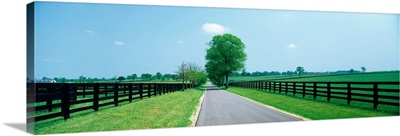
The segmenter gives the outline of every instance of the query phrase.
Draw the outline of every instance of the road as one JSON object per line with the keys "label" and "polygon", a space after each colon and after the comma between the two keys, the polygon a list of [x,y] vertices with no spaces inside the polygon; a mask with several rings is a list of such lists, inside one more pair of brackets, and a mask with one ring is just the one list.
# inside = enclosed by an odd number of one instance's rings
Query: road
{"label": "road", "polygon": [[207,83],[207,87],[206,89],[204,98],[197,122],[196,121],[196,126],[205,126],[222,125],[241,124],[260,123],[275,122],[294,121],[298,121],[303,120],[292,116],[278,111],[265,106],[246,99],[240,96],[212,86],[210,83]]}

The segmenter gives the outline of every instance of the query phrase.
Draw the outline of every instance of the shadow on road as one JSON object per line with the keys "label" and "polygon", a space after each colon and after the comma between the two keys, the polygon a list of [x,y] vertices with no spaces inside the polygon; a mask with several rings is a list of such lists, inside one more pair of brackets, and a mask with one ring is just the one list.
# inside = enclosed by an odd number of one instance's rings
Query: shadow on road
{"label": "shadow on road", "polygon": [[208,90],[206,91],[214,91],[221,90],[219,88],[211,87],[206,89]]}

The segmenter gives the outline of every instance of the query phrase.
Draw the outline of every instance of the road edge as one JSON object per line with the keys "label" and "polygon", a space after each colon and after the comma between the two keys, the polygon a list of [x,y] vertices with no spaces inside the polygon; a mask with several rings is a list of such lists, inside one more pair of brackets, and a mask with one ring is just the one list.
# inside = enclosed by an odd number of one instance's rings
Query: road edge
{"label": "road edge", "polygon": [[193,113],[193,114],[190,118],[191,122],[192,122],[190,126],[188,127],[195,127],[197,122],[200,111],[202,107],[202,105],[206,91],[207,86],[204,90],[204,92],[202,96],[201,95],[199,105],[196,106],[197,109],[195,113]]}

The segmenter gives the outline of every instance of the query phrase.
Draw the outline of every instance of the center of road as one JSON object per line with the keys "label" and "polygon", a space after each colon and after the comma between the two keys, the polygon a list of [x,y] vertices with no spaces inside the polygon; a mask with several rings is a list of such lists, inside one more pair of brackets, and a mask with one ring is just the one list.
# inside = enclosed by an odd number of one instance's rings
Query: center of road
{"label": "center of road", "polygon": [[208,82],[204,98],[197,122],[196,121],[196,126],[205,126],[220,125],[243,124],[260,123],[275,122],[294,121],[298,121],[303,120],[286,114],[265,106],[246,99],[241,97],[237,95],[218,88],[213,86]]}

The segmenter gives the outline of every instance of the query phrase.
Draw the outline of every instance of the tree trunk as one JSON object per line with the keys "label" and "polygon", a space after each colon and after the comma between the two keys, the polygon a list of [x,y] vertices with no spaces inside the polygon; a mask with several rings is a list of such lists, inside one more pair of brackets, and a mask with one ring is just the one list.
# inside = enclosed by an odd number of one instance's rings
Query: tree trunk
{"label": "tree trunk", "polygon": [[226,80],[226,88],[230,87],[229,86],[228,81],[229,83],[228,78],[228,74],[229,76],[228,72],[225,76]]}

